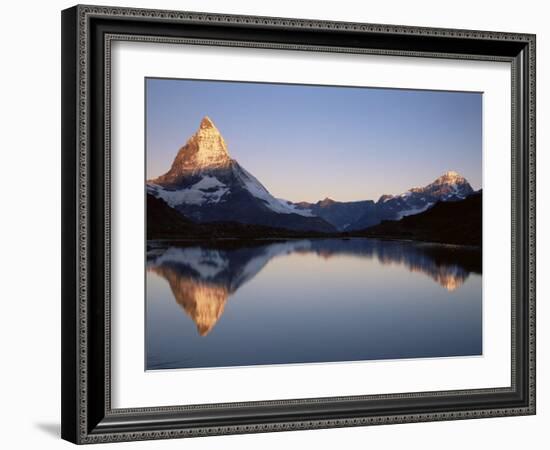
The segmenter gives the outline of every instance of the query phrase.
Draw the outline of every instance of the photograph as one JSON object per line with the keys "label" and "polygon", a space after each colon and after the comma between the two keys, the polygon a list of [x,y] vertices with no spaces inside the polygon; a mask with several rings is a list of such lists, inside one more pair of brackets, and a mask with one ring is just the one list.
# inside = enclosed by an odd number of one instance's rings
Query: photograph
{"label": "photograph", "polygon": [[474,357],[483,356],[482,224],[483,124],[483,92],[474,92],[188,79],[146,78],[144,83],[145,111],[145,168],[144,201],[146,206],[145,370],[186,369],[429,358]]}
{"label": "photograph", "polygon": [[[57,105],[61,114],[40,114],[38,137],[52,134],[61,144],[61,159],[36,146],[43,160],[62,164],[56,171],[43,163],[24,161],[18,165],[39,171],[47,182],[57,180],[61,208],[56,220],[61,250],[43,251],[46,269],[60,269],[61,280],[47,271],[40,275],[60,287],[61,307],[32,317],[55,332],[47,345],[61,347],[59,357],[14,346],[13,360],[33,377],[45,363],[27,357],[42,354],[57,367],[46,372],[62,395],[49,415],[64,440],[76,444],[132,442],[145,447],[158,445],[144,441],[202,437],[243,447],[311,447],[311,437],[327,448],[355,441],[383,446],[396,437],[394,448],[417,442],[438,449],[452,434],[455,448],[487,445],[514,449],[539,441],[546,417],[538,412],[536,341],[540,339],[537,318],[537,251],[537,138],[537,53],[547,28],[542,14],[495,14],[493,5],[442,13],[434,2],[427,10],[400,0],[401,8],[372,3],[365,11],[336,4],[311,14],[311,5],[241,8],[225,4],[166,5],[62,5],[60,29],[41,12],[43,36],[56,39],[61,63],[61,84],[50,77],[49,100],[38,107]],[[36,70],[17,70],[12,115],[27,118],[14,133],[14,149],[30,131],[24,88],[33,85],[21,75]],[[6,221],[17,227],[35,223],[53,208],[49,202],[34,202],[27,220]],[[35,410],[37,436],[51,426],[41,406]],[[7,233],[15,247],[7,254],[22,259],[21,240]],[[31,46],[20,54],[49,55]],[[21,195],[7,195],[16,203],[21,211]],[[39,226],[43,243],[54,243]],[[51,264],[51,255],[59,256],[62,264]],[[15,283],[21,293],[27,279]],[[6,152],[19,158],[29,152]],[[31,435],[22,427],[16,435]]]}

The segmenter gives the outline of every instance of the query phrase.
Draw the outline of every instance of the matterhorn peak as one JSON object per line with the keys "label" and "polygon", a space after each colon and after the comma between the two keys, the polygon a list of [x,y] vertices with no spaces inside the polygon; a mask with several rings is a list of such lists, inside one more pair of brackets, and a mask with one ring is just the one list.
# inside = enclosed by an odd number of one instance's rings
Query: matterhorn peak
{"label": "matterhorn peak", "polygon": [[215,125],[214,124],[211,119],[207,116],[204,116],[202,120],[201,121],[199,128],[202,129],[212,128],[216,129]]}
{"label": "matterhorn peak", "polygon": [[204,116],[201,121],[198,129],[188,140],[184,146],[180,148],[175,158],[169,171],[151,182],[161,184],[177,184],[184,176],[208,169],[226,167],[232,162],[228,152],[227,146],[221,134],[212,121],[208,116]]}

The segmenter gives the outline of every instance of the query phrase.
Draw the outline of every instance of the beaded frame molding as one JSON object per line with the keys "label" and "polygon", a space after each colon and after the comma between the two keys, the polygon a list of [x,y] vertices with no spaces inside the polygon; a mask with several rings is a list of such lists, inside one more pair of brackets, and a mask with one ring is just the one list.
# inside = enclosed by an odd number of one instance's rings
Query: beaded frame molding
{"label": "beaded frame molding", "polygon": [[[535,35],[523,34],[280,18],[227,15],[79,5],[62,11],[62,437],[77,444],[353,426],[535,414]],[[123,409],[111,408],[110,297],[110,88],[111,43],[118,40],[163,43],[298,50],[306,51],[505,61],[511,63],[512,199],[512,287],[511,386],[500,388],[235,403]]]}

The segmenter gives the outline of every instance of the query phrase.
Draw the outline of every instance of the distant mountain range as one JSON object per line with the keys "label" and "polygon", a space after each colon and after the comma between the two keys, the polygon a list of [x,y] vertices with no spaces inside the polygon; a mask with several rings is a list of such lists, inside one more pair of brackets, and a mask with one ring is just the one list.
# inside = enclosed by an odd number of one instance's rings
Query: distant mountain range
{"label": "distant mountain range", "polygon": [[229,155],[226,143],[214,123],[204,116],[197,131],[178,152],[168,172],[147,182],[148,205],[157,216],[148,218],[148,235],[165,234],[176,230],[200,232],[196,224],[225,223],[224,227],[217,226],[222,234],[227,232],[227,223],[239,234],[248,232],[238,224],[247,225],[252,234],[266,232],[277,235],[280,229],[298,232],[330,233],[351,232],[365,229],[389,220],[396,221],[428,210],[439,202],[457,202],[465,199],[474,192],[467,180],[454,171],[447,172],[426,186],[413,188],[399,195],[382,195],[376,202],[372,200],[340,202],[327,198],[316,203],[294,202],[276,198],[251,174]]}
{"label": "distant mountain range", "polygon": [[463,200],[454,202],[439,202],[427,211],[418,214],[405,217],[398,221],[386,221],[362,231],[361,235],[368,237],[378,237],[402,239],[410,239],[461,245],[468,245],[481,246],[482,242],[482,192],[475,192]]}
{"label": "distant mountain range", "polygon": [[341,231],[360,230],[377,224],[384,220],[398,220],[406,216],[417,214],[426,210],[440,201],[453,201],[462,200],[474,192],[467,180],[456,172],[450,171],[444,174],[431,183],[424,187],[412,188],[406,192],[399,195],[382,195],[377,202],[370,200],[351,202],[338,202],[328,198],[313,204],[304,201],[295,205],[304,211],[308,211],[317,216],[321,217]]}

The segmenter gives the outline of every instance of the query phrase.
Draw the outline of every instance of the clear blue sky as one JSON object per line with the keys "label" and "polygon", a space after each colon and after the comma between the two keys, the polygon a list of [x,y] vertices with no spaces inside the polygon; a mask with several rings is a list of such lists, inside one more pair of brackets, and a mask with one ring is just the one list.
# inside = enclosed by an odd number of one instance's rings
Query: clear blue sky
{"label": "clear blue sky", "polygon": [[452,169],[463,175],[475,189],[481,188],[482,166],[482,94],[478,93],[337,87],[185,80],[146,79],[147,178],[153,178],[168,170],[178,150],[197,129],[203,116],[209,116],[223,135],[231,156],[263,183],[274,196],[294,201],[315,201],[328,197],[342,201],[369,199],[377,200],[380,195],[401,193],[412,187],[426,185],[444,172]]}

